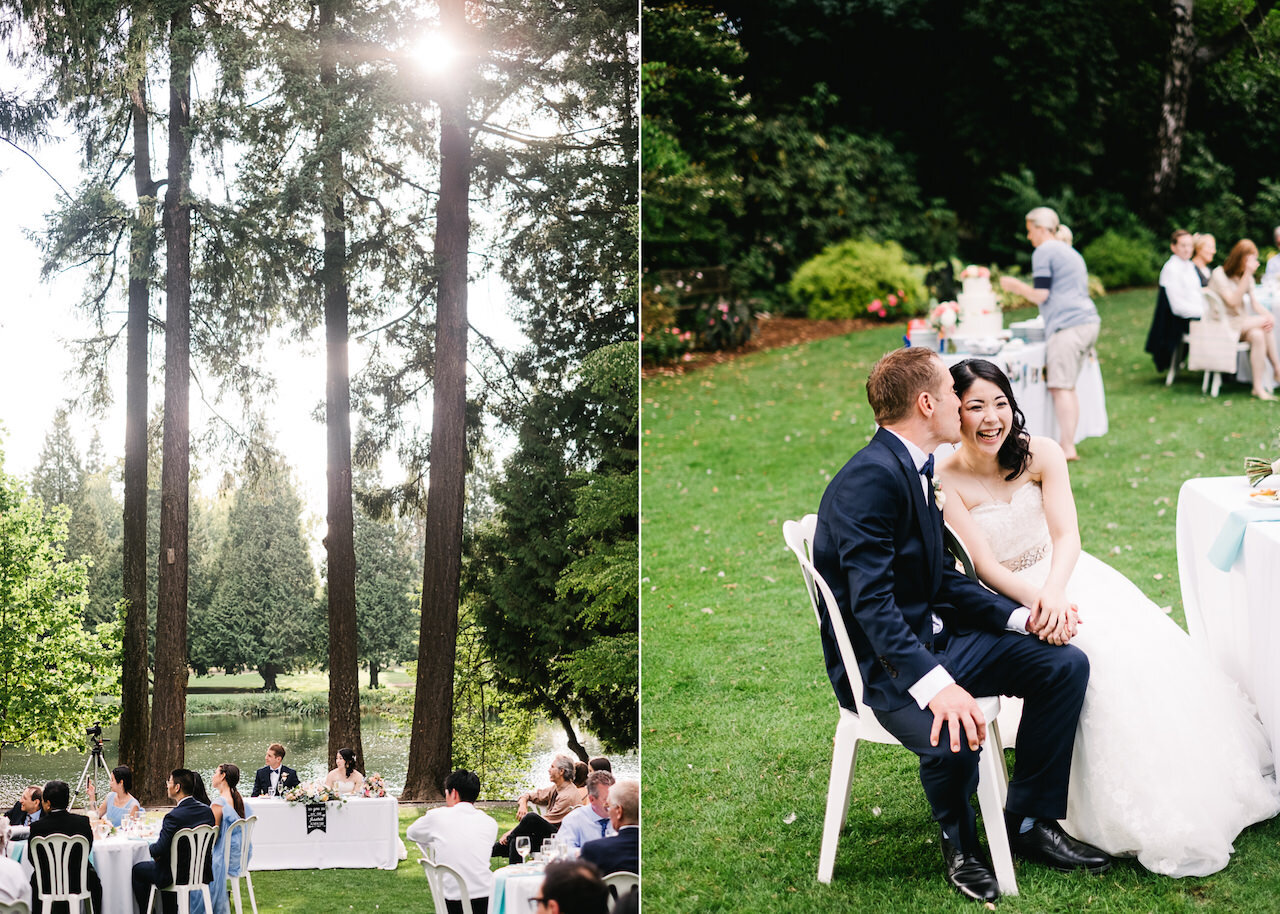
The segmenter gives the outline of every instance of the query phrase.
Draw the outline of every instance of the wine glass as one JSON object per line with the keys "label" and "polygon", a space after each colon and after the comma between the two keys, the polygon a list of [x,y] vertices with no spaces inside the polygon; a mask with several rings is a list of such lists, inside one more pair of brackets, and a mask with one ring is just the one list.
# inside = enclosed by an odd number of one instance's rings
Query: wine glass
{"label": "wine glass", "polygon": [[523,863],[529,855],[531,848],[531,842],[530,837],[526,835],[516,837],[516,849],[521,858]]}

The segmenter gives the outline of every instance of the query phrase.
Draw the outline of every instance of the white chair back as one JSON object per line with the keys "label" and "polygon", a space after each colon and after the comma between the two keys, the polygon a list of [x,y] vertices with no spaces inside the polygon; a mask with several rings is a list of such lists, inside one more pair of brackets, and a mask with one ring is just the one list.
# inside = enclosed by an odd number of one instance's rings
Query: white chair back
{"label": "white chair back", "polygon": [[[190,914],[190,895],[197,892],[202,896],[206,912],[212,911],[212,900],[209,889],[209,884],[203,881],[205,870],[210,860],[212,847],[216,838],[217,830],[216,825],[201,825],[178,829],[174,834],[170,851],[170,870],[173,884],[159,891],[176,893],[179,914]],[[155,903],[156,891],[154,886],[150,893],[146,914],[150,914]],[[186,872],[181,869],[182,861],[187,861]]]}
{"label": "white chair back", "polygon": [[444,878],[449,877],[455,881],[460,893],[460,902],[463,914],[472,914],[471,901],[467,887],[460,874],[449,866],[435,862],[433,853],[426,853],[420,860],[428,882],[436,914],[447,914]]}
{"label": "white chair back", "polygon": [[31,914],[31,909],[25,902],[21,900],[7,903],[0,903],[0,914]]}
{"label": "white chair back", "polygon": [[603,879],[609,891],[608,906],[611,912],[619,900],[627,893],[639,889],[640,879],[639,874],[627,871],[619,871],[604,876]]}
{"label": "white chair back", "polygon": [[[54,901],[75,902],[75,910],[83,911],[83,902],[90,898],[87,877],[90,847],[90,841],[82,835],[53,834],[31,838],[29,844],[32,865],[35,869],[38,900],[42,910],[50,910]],[[78,849],[78,874],[72,879],[72,863],[73,851]],[[80,892],[72,892],[72,883],[80,885]],[[43,880],[47,873],[49,884]]]}
{"label": "white chair back", "polygon": [[[224,843],[224,854],[228,884],[237,914],[243,914],[240,887],[240,879],[244,879],[248,889],[251,912],[258,914],[254,889],[249,869],[249,863],[252,847],[252,836],[258,820],[255,814],[237,820],[228,827]],[[240,834],[240,844],[238,857],[233,860],[232,855],[233,835]]]}

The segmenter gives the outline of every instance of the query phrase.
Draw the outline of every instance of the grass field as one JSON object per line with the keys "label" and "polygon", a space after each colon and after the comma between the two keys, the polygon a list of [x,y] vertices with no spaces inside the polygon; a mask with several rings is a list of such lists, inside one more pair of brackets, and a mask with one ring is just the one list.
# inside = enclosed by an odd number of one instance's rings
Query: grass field
{"label": "grass field", "polygon": [[[971,911],[976,908],[945,885],[933,826],[917,779],[915,759],[902,749],[873,746],[861,750],[848,826],[843,834],[832,885],[815,879],[836,712],[816,630],[794,559],[781,541],[781,522],[815,510],[829,478],[875,431],[863,383],[878,356],[900,344],[900,325],[753,355],[681,377],[646,379],[642,395],[642,659],[646,907],[665,912]],[[1103,325],[1100,347],[1111,433],[1080,444],[1081,461],[1071,467],[1084,548],[1115,566],[1182,621],[1173,533],[1178,489],[1190,477],[1241,474],[1243,457],[1269,451],[1280,423],[1280,404],[1253,401],[1245,387],[1228,382],[1217,401],[1201,395],[1199,376],[1184,375],[1169,389],[1142,350],[1154,300],[1153,290],[1134,290],[1100,301]],[[1251,911],[1280,909],[1280,819],[1243,833],[1229,868],[1209,878],[1175,880],[1151,875],[1130,861],[1103,877],[1060,876],[1038,866],[1018,864],[1021,895],[999,903],[1007,911]]]}

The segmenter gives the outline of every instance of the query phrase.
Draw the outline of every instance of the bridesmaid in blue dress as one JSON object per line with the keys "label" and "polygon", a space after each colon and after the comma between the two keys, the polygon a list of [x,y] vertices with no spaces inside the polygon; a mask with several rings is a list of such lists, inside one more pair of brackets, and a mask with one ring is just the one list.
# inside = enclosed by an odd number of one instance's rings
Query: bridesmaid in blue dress
{"label": "bridesmaid in blue dress", "polygon": [[131,816],[135,807],[139,816],[144,812],[137,799],[131,795],[132,783],[132,775],[130,767],[121,765],[112,769],[109,779],[110,793],[98,804],[94,785],[91,779],[86,787],[90,803],[97,803],[97,816],[108,821],[118,829],[127,817]]}
{"label": "bridesmaid in blue dress", "polygon": [[[216,839],[212,849],[213,881],[210,885],[210,892],[213,902],[213,914],[230,914],[230,907],[227,880],[228,876],[242,875],[240,868],[241,843],[244,832],[238,828],[230,840],[230,871],[227,865],[227,834],[231,824],[253,814],[237,789],[240,778],[240,770],[235,764],[223,763],[216,770],[211,780],[214,793],[210,803],[218,830]],[[194,894],[191,898],[191,914],[204,914],[203,898]]]}

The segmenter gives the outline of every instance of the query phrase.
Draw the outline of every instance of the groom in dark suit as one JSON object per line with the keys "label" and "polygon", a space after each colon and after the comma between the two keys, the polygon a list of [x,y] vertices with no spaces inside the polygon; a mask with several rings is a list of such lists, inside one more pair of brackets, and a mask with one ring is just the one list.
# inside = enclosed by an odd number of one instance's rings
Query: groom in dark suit
{"label": "groom in dark suit", "polygon": [[[1008,791],[1006,815],[1013,852],[1060,870],[1107,871],[1113,862],[1105,853],[1068,837],[1055,822],[1066,815],[1068,781],[1077,722],[1088,679],[1088,658],[1073,645],[1045,643],[1034,612],[962,575],[944,557],[941,514],[933,484],[933,449],[960,439],[959,401],[949,372],[937,354],[917,347],[890,352],[874,366],[866,386],[879,429],[870,444],[853,456],[829,484],[819,508],[813,562],[831,588],[839,607],[824,607],[821,633],[829,675],[841,706],[856,711],[847,675],[861,675],[865,701],[886,729],[919,756],[921,781],[940,830],[948,881],[969,898],[993,901],[999,894],[996,878],[980,852],[974,811],[970,803],[978,782],[978,756],[987,728],[973,695],[1015,695],[1026,699],[1019,731],[1015,772]],[[859,665],[857,671],[845,671],[826,612],[841,612]]]}
{"label": "groom in dark suit", "polygon": [[278,796],[288,789],[298,786],[300,782],[295,770],[284,765],[285,749],[280,743],[273,743],[268,747],[265,757],[266,764],[257,770],[251,796]]}

